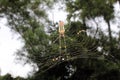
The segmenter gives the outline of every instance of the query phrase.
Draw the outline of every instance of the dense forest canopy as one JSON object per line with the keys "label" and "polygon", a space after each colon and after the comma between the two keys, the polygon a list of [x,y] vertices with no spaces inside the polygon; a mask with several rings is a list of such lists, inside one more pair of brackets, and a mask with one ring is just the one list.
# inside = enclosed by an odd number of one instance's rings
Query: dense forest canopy
{"label": "dense forest canopy", "polygon": [[[1,80],[119,80],[120,78],[120,31],[118,32],[113,32],[112,28],[115,27],[114,24],[116,22],[119,30],[120,21],[119,23],[120,17],[120,13],[115,14],[115,9],[114,5],[116,4],[119,5],[119,9],[120,11],[120,7],[119,0],[63,0],[61,1],[53,0],[2,0],[0,2],[0,18],[4,18],[3,17],[7,18],[8,24],[11,29],[16,32],[20,34],[24,42],[24,44],[23,48],[17,51],[17,53],[16,53],[20,60],[22,60],[26,63],[34,64],[36,65],[38,70],[33,71],[34,74],[26,79],[20,78],[21,77],[13,78],[12,78],[10,74],[5,75],[0,77]],[[65,30],[65,31],[64,35],[59,33],[58,31],[59,25],[59,23],[55,23],[49,20],[48,18],[47,11],[51,9],[56,3],[60,3],[61,2],[64,6],[65,4],[65,9],[68,14],[67,17],[67,22],[68,23],[64,24]],[[100,22],[103,21],[107,25],[104,27],[107,27],[107,31],[105,31],[101,28],[105,26]],[[112,35],[114,34],[112,33],[116,33],[117,37]]]}

